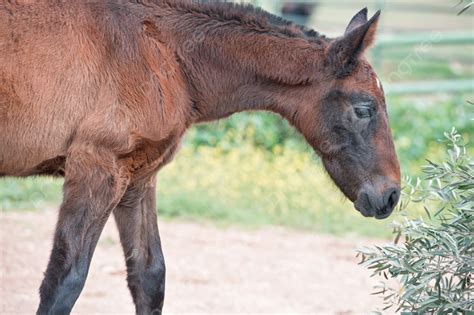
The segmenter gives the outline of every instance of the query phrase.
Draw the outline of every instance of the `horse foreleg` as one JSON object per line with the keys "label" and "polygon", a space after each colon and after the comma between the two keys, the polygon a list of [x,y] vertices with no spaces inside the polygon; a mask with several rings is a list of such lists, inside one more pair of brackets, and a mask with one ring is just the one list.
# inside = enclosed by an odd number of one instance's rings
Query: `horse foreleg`
{"label": "horse foreleg", "polygon": [[114,214],[119,231],[125,257],[127,269],[127,279],[129,288],[136,306],[136,313],[142,315],[147,315],[151,314],[156,315],[161,314],[164,300],[165,280],[165,265],[161,245],[157,223],[156,207],[155,202],[155,180],[153,179],[149,184],[130,187],[117,207],[114,211]]}
{"label": "horse foreleg", "polygon": [[43,282],[40,288],[40,303],[37,314],[69,314],[81,292],[85,282],[93,253],[102,230],[110,214],[122,197],[128,184],[128,177],[117,162],[114,155],[106,151],[94,147],[90,145],[76,145],[70,149],[66,161],[64,191],[64,198],[60,210],[54,238],[54,244]]}

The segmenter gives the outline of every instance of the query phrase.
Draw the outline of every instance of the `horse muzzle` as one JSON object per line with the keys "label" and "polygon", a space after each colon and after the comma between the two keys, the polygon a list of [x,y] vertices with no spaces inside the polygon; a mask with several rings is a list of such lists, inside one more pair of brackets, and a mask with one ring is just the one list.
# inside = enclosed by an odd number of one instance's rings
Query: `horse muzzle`
{"label": "horse muzzle", "polygon": [[400,198],[400,190],[399,186],[392,183],[383,185],[388,188],[385,188],[379,191],[372,185],[364,185],[360,191],[356,200],[354,203],[355,208],[365,217],[374,217],[380,220],[388,218],[396,206]]}

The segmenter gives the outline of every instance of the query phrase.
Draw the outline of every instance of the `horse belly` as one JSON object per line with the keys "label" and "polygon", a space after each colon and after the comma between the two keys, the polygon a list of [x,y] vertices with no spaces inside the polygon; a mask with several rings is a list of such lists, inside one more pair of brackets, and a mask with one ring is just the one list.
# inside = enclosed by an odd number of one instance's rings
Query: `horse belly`
{"label": "horse belly", "polygon": [[22,125],[13,126],[10,124],[7,126],[3,125],[1,129],[0,144],[0,173],[9,176],[26,176],[38,174],[49,174],[54,173],[55,164],[59,167],[62,165],[55,159],[65,155],[65,140],[52,133],[50,140],[38,136],[44,128],[23,129]]}

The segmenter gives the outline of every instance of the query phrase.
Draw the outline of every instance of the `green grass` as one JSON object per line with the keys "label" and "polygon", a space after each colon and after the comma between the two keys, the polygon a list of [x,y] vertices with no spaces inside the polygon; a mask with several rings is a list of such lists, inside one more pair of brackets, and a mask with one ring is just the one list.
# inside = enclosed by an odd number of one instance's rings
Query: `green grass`
{"label": "green grass", "polygon": [[62,181],[56,179],[43,177],[45,178],[24,178],[20,179],[12,178],[0,179],[0,210],[4,211],[15,210],[35,210],[40,209],[50,204],[58,204],[60,201]]}

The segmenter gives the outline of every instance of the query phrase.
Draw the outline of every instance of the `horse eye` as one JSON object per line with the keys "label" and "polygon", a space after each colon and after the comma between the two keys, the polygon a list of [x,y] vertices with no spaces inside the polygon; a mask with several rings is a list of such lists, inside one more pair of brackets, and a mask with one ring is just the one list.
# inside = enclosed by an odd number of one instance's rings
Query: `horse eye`
{"label": "horse eye", "polygon": [[354,110],[357,117],[362,119],[365,118],[370,118],[372,115],[373,114],[371,109],[367,107],[355,107]]}

